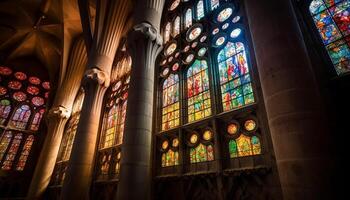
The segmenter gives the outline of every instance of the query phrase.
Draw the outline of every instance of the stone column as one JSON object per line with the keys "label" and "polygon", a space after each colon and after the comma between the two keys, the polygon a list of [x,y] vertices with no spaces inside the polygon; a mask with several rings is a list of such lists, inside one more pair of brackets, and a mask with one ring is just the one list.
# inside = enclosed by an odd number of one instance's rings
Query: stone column
{"label": "stone column", "polygon": [[40,199],[45,191],[50,181],[55,165],[59,149],[62,139],[64,128],[67,121],[70,116],[74,100],[78,92],[85,67],[86,67],[87,57],[84,42],[82,37],[78,37],[73,45],[67,67],[66,74],[61,85],[57,91],[53,106],[48,115],[48,129],[46,138],[31,182],[27,196],[27,199]]}
{"label": "stone column", "polygon": [[128,49],[132,59],[132,66],[126,118],[124,135],[122,149],[121,165],[120,180],[118,185],[117,200],[149,199],[151,187],[151,144],[152,132],[153,110],[154,79],[155,59],[161,49],[162,39],[154,27],[148,23],[142,23],[135,26],[128,36]]}
{"label": "stone column", "polygon": [[114,58],[129,9],[130,0],[110,0],[108,1],[98,1],[98,6],[94,37],[94,41],[88,61],[88,68],[85,74],[83,84],[85,91],[85,96],[80,119],[72,149],[70,160],[69,160],[66,174],[61,193],[61,199],[65,200],[70,199],[89,199],[89,191],[92,178],[93,166],[97,140],[99,124],[104,94],[110,83],[110,74]]}
{"label": "stone column", "polygon": [[320,96],[302,36],[290,0],[271,0],[267,2],[259,0],[245,0],[245,7],[254,47],[257,63],[268,119],[274,149],[283,193],[285,199],[332,199],[330,195],[332,167],[331,150],[331,134],[327,126]]}

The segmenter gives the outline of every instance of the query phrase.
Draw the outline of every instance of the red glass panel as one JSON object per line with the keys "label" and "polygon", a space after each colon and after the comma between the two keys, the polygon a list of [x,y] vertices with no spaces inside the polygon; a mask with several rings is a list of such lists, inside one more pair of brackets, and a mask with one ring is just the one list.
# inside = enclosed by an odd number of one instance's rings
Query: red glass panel
{"label": "red glass panel", "polygon": [[17,90],[21,88],[22,86],[22,84],[18,81],[11,81],[8,83],[8,87],[12,89]]}
{"label": "red glass panel", "polygon": [[50,83],[46,81],[42,83],[42,87],[47,90],[51,89],[50,88]]}
{"label": "red glass panel", "polygon": [[44,104],[44,99],[40,97],[33,97],[32,99],[32,103],[36,106],[40,106]]}
{"label": "red glass panel", "polygon": [[48,98],[49,96],[49,92],[45,92],[45,98]]}
{"label": "red glass panel", "polygon": [[5,170],[10,170],[12,166],[13,162],[15,158],[21,142],[22,138],[23,137],[21,133],[17,134],[16,134],[13,140],[9,150],[6,156],[6,158],[4,162],[3,161],[2,169]]}
{"label": "red glass panel", "polygon": [[31,149],[32,145],[34,141],[34,137],[35,136],[31,135],[26,139],[25,145],[24,143],[23,149],[21,153],[21,155],[18,161],[16,168],[16,170],[21,171],[24,169],[25,165]]}
{"label": "red glass panel", "polygon": [[12,74],[12,70],[10,68],[6,67],[0,66],[0,74],[3,75],[8,75]]}
{"label": "red glass panel", "polygon": [[0,86],[0,95],[5,95],[7,93],[7,89],[4,87]]}
{"label": "red glass panel", "polygon": [[17,72],[13,75],[19,80],[23,80],[22,81],[26,79],[27,77],[27,75],[25,73],[21,72]]}
{"label": "red glass panel", "polygon": [[27,99],[27,95],[24,93],[20,91],[19,92],[15,92],[13,95],[13,98],[18,101],[21,102],[26,100]]}
{"label": "red glass panel", "polygon": [[38,87],[34,86],[28,86],[27,88],[27,92],[32,95],[36,95],[39,94],[39,90],[40,91]]}
{"label": "red glass panel", "polygon": [[41,80],[37,77],[30,77],[29,80],[29,82],[35,85],[39,85],[41,82]]}

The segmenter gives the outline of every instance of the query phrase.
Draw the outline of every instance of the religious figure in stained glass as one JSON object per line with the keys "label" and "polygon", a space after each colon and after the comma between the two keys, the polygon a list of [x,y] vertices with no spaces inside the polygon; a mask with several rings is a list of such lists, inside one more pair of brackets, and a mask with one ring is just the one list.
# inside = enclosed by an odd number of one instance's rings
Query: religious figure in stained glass
{"label": "religious figure in stained glass", "polygon": [[350,71],[350,50],[349,46],[350,20],[350,4],[348,0],[338,0],[334,1],[326,0],[313,0],[310,5],[309,9],[319,33],[321,38],[333,64],[338,75],[346,73]]}
{"label": "religious figure in stained glass", "polygon": [[233,42],[228,42],[224,48],[219,52],[217,57],[219,70],[220,81],[222,102],[223,110],[227,111],[241,107],[255,102],[249,71],[245,50],[243,43],[239,42],[231,43]]}
{"label": "religious figure in stained glass", "polygon": [[187,73],[187,95],[188,101],[187,99],[188,107],[188,122],[191,122],[202,119],[211,115],[211,104],[209,87],[209,83],[208,66],[207,61],[203,60],[195,60],[193,64],[188,68]]}
{"label": "religious figure in stained glass", "polygon": [[168,78],[164,81],[163,85],[162,112],[162,130],[167,130],[175,127],[179,125],[180,121],[179,94],[179,76],[176,74],[170,74]]}

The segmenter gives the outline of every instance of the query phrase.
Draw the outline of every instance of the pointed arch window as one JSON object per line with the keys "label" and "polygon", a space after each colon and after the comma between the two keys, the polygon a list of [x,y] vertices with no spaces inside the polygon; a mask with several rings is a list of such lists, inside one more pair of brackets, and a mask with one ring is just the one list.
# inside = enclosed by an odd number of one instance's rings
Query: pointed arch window
{"label": "pointed arch window", "polygon": [[179,76],[176,74],[170,74],[168,78],[164,81],[163,86],[163,92],[162,103],[163,101],[162,110],[162,130],[167,130],[176,127],[180,124],[180,112],[179,91]]}
{"label": "pointed arch window", "polygon": [[29,105],[21,105],[15,112],[12,118],[9,122],[9,126],[11,126],[18,129],[25,129],[31,115],[31,110]]}
{"label": "pointed arch window", "polygon": [[16,155],[22,140],[23,136],[23,134],[21,133],[17,133],[14,137],[14,138],[11,144],[5,159],[2,165],[2,169],[5,170],[10,170],[12,167]]}
{"label": "pointed arch window", "polygon": [[0,143],[0,163],[4,157],[5,154],[12,139],[13,135],[12,131],[6,131],[1,138]]}
{"label": "pointed arch window", "polygon": [[19,171],[23,171],[24,168],[26,163],[31,150],[31,148],[33,144],[34,140],[34,136],[33,135],[29,135],[31,136],[28,136],[25,142],[22,150],[21,155],[18,162],[17,161],[16,170]]}
{"label": "pointed arch window", "polygon": [[211,103],[209,87],[209,82],[208,65],[206,60],[200,60],[196,59],[193,63],[187,70],[187,95],[188,101],[187,99],[188,113],[188,122],[196,121],[202,119],[211,115]]}
{"label": "pointed arch window", "polygon": [[349,15],[350,9],[350,4],[348,0],[339,0],[335,1],[323,0],[313,0],[309,7],[310,14],[311,14],[324,46],[329,56],[338,75],[344,74],[350,71],[350,29]]}
{"label": "pointed arch window", "polygon": [[35,114],[30,127],[30,130],[35,131],[37,131],[39,128],[40,123],[42,119],[44,112],[45,114],[45,109],[40,109],[40,110],[35,113],[37,114]]}
{"label": "pointed arch window", "polygon": [[192,24],[192,10],[193,9],[189,8],[186,10],[185,17],[185,28],[189,28]]}
{"label": "pointed arch window", "polygon": [[174,21],[173,26],[174,26],[173,29],[173,37],[176,37],[180,32],[180,16],[177,16]]}
{"label": "pointed arch window", "polygon": [[11,103],[10,101],[6,99],[2,99],[0,102],[0,125],[3,125],[6,121],[11,111]]}
{"label": "pointed arch window", "polygon": [[196,10],[197,16],[197,20],[198,20],[202,19],[205,15],[204,6],[203,0],[199,0],[197,3]]}

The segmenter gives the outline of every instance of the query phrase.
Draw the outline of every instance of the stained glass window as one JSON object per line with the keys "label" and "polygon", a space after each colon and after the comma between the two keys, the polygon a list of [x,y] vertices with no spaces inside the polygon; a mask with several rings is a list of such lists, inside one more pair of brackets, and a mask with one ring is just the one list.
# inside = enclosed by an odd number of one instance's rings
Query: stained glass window
{"label": "stained glass window", "polygon": [[6,67],[0,66],[0,75],[4,75],[7,76],[12,74],[12,70],[10,68]]}
{"label": "stained glass window", "polygon": [[30,107],[27,105],[21,105],[15,112],[12,118],[9,122],[9,126],[19,129],[25,129],[28,121],[30,117],[31,113]]}
{"label": "stained glass window", "polygon": [[33,105],[38,106],[42,106],[44,103],[44,99],[41,97],[33,97],[31,101],[32,101]]}
{"label": "stained glass window", "polygon": [[2,99],[1,101],[0,99],[0,125],[3,125],[6,121],[8,117],[10,112],[11,112],[11,104],[10,106],[11,102],[10,101],[6,99]]}
{"label": "stained glass window", "polygon": [[3,161],[2,169],[5,170],[9,170],[11,169],[16,155],[23,137],[21,133],[17,133],[14,138],[9,149],[4,162]]}
{"label": "stained glass window", "polygon": [[168,42],[170,38],[171,24],[169,21],[165,27],[164,34],[164,43],[167,43]]}
{"label": "stained glass window", "polygon": [[210,0],[210,6],[211,10],[213,10],[219,7],[219,1],[221,0]]}
{"label": "stained glass window", "polygon": [[191,67],[187,71],[187,95],[188,101],[187,99],[188,109],[188,122],[191,122],[202,119],[211,115],[211,104],[209,88],[209,84],[208,65],[206,60],[195,60]]}
{"label": "stained glass window", "polygon": [[198,1],[197,6],[197,20],[199,20],[205,16],[204,5],[203,0],[199,0],[201,1]]}
{"label": "stained glass window", "polygon": [[26,93],[19,91],[17,92],[15,92],[12,97],[14,97],[12,98],[19,102],[22,102],[26,100],[27,98],[27,97]]}
{"label": "stained glass window", "polygon": [[13,136],[12,131],[7,131],[1,136],[0,145],[0,162],[1,162],[6,152],[11,140]]}
{"label": "stained glass window", "polygon": [[27,92],[32,95],[35,95],[39,94],[40,91],[38,87],[34,86],[28,86],[27,88]]}
{"label": "stained glass window", "polygon": [[111,147],[113,144],[115,139],[116,127],[118,119],[119,109],[120,108],[116,105],[113,105],[108,114],[107,119],[106,129],[104,139],[103,148]]}
{"label": "stained glass window", "polygon": [[162,110],[162,130],[167,130],[175,127],[179,125],[180,121],[180,115],[179,94],[179,76],[176,74],[170,74],[168,78],[164,81],[163,86],[163,94],[162,103],[163,101]]}
{"label": "stained glass window", "polygon": [[[241,132],[239,132],[240,130],[238,123],[232,123],[227,126],[227,131],[228,135],[232,136],[237,135],[234,139],[230,139],[228,143],[228,147],[230,156],[230,158],[242,157],[247,156],[257,155],[261,154],[261,145],[259,137],[257,137],[255,132],[257,129],[257,122],[253,119],[249,119],[244,121],[241,125],[242,128],[245,133],[249,132],[247,133],[253,134],[253,136],[248,136]],[[236,134],[241,134],[239,135]]]}
{"label": "stained glass window", "polygon": [[[5,95],[7,93],[7,89],[4,87],[0,86],[0,96]],[[1,81],[1,80],[0,79],[0,81]]]}
{"label": "stained glass window", "polygon": [[177,16],[174,21],[173,26],[174,26],[173,29],[173,37],[176,37],[180,32],[180,18],[181,17]]}
{"label": "stained glass window", "polygon": [[78,124],[80,116],[80,113],[77,114],[71,118],[68,124],[65,132],[66,136],[67,137],[65,146],[64,151],[62,157],[62,161],[68,161],[70,157],[71,152],[74,141],[75,136],[77,129]]}
{"label": "stained glass window", "polygon": [[27,75],[25,73],[21,72],[16,72],[14,75],[17,79],[22,81],[26,79],[27,77]]}
{"label": "stained glass window", "polygon": [[333,1],[327,0],[313,0],[310,5],[309,9],[322,40],[338,75],[346,73],[350,71],[350,65],[349,61],[350,57],[350,35],[349,37],[350,29],[350,19],[349,21],[350,13],[350,2],[347,0],[337,0]]}
{"label": "stained glass window", "polygon": [[221,94],[223,109],[224,111],[228,111],[254,102],[254,96],[247,61],[245,49],[243,43],[239,42],[234,43],[228,42],[226,46],[218,53],[218,63],[220,80],[221,90]]}
{"label": "stained glass window", "polygon": [[29,81],[31,84],[38,85],[42,82],[41,81],[38,77],[29,77]]}
{"label": "stained glass window", "polygon": [[190,163],[196,163],[201,162],[210,161],[214,160],[214,150],[212,145],[205,145],[201,143],[196,147],[190,149]]}
{"label": "stained glass window", "polygon": [[174,151],[170,149],[171,150],[169,150],[165,153],[162,154],[162,167],[165,167],[177,165],[179,164],[178,161],[179,155],[177,151],[175,153]]}
{"label": "stained glass window", "polygon": [[34,141],[34,136],[32,135],[30,135],[26,140],[23,147],[20,158],[19,159],[17,163],[16,170],[21,171],[24,169],[26,162],[30,153],[31,148]]}
{"label": "stained glass window", "polygon": [[188,8],[185,14],[185,28],[189,28],[192,24],[192,9]]}
{"label": "stained glass window", "polygon": [[42,118],[45,111],[45,109],[41,109],[37,112],[35,113],[37,114],[35,114],[30,127],[30,130],[37,131],[39,128],[40,123]]}

